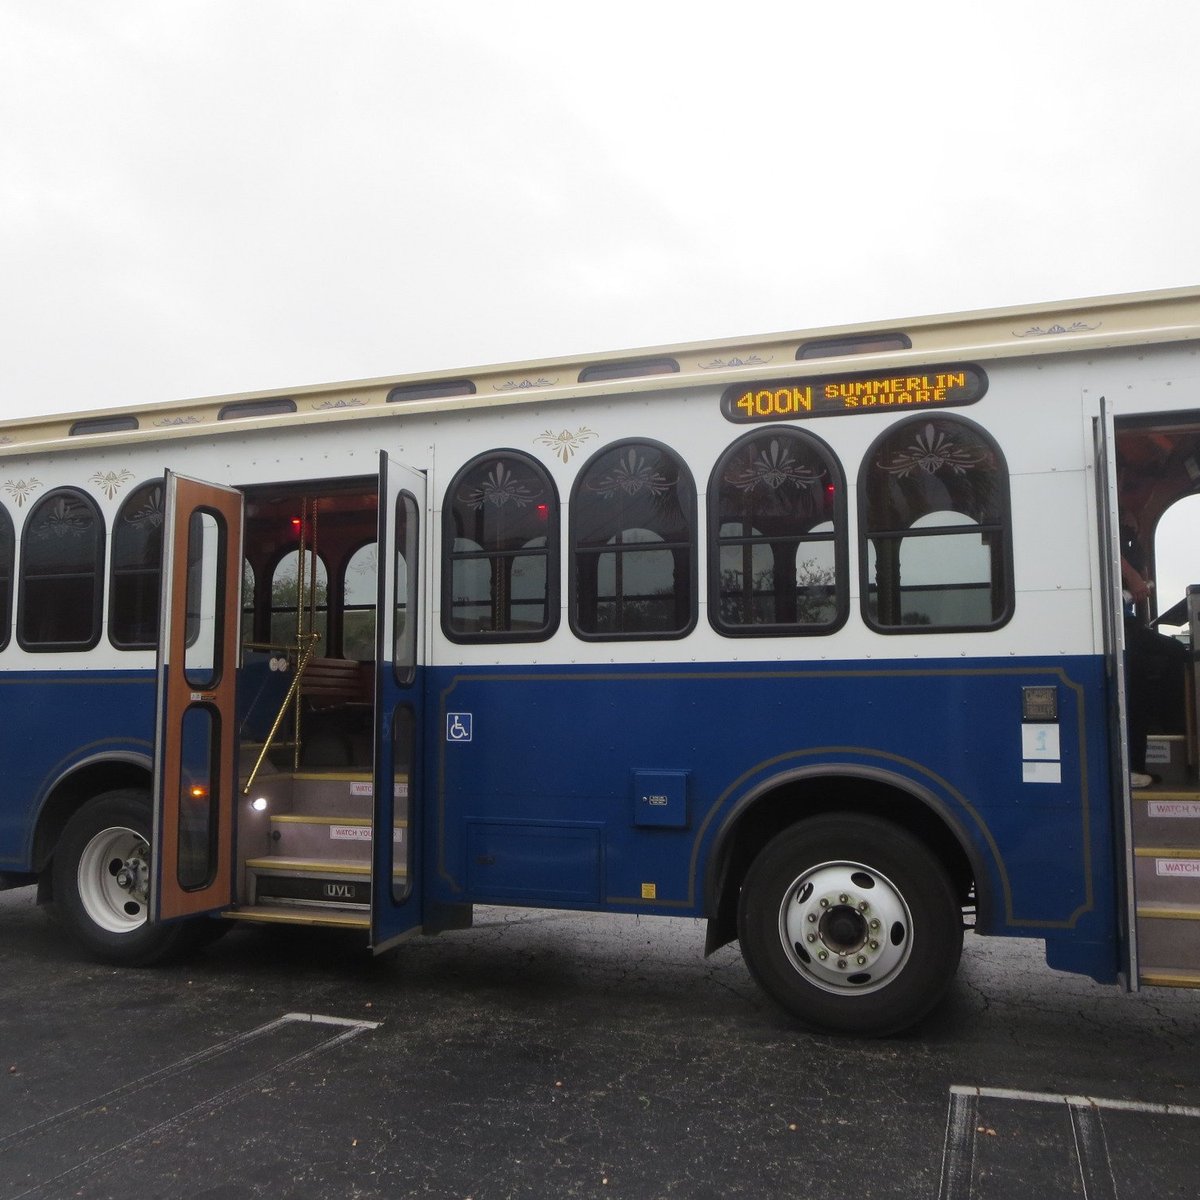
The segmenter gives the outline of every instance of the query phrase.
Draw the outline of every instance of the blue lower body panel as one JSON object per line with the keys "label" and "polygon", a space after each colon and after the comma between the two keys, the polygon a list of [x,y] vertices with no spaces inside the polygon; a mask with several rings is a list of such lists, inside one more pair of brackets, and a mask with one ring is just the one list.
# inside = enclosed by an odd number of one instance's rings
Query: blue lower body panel
{"label": "blue lower body panel", "polygon": [[[937,660],[782,666],[778,663],[502,669],[430,669],[426,846],[429,890],[438,901],[523,903],[703,916],[710,859],[731,824],[753,799],[790,780],[848,776],[888,784],[925,802],[953,830],[975,867],[984,932],[1039,937],[1079,950],[1057,956],[1074,969],[1110,979],[1116,968],[1115,860],[1107,742],[1107,703],[1102,659]],[[1026,688],[1052,689],[1054,719],[1023,719]],[[470,740],[447,735],[457,716]]]}

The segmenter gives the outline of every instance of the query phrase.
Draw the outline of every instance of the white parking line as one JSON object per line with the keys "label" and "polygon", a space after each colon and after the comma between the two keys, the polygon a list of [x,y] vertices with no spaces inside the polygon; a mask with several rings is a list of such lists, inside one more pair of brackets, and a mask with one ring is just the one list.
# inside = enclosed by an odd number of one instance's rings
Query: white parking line
{"label": "white parking line", "polygon": [[330,1033],[314,1044],[272,1063],[232,1086],[223,1089],[116,1144],[107,1147],[22,1191],[9,1196],[9,1200],[38,1195],[70,1178],[93,1171],[115,1155],[144,1140],[193,1119],[205,1117],[259,1085],[264,1079],[301,1063],[380,1025],[376,1022],[305,1013],[288,1013],[263,1025],[209,1046],[151,1073],[136,1078],[109,1091],[83,1101],[0,1138],[0,1156],[66,1126],[74,1118],[98,1111],[113,1111],[115,1102],[127,1101],[136,1094],[232,1052],[239,1051],[288,1025],[307,1024],[330,1027]]}
{"label": "white parking line", "polygon": [[1200,1119],[1200,1107],[1132,1101],[1090,1096],[959,1085],[950,1090],[939,1200],[971,1200],[974,1194],[975,1154],[979,1100],[983,1098],[1024,1103],[1064,1106],[1069,1116],[1083,1200],[1118,1200],[1102,1116],[1103,1111],[1126,1112]]}

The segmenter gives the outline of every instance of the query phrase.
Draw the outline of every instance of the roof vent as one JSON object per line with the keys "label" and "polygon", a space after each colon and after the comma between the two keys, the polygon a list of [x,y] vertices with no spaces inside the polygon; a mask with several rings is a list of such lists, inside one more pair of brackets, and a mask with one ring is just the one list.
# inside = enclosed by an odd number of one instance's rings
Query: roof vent
{"label": "roof vent", "polygon": [[824,339],[803,343],[796,352],[796,360],[838,357],[872,353],[884,353],[911,349],[912,343],[908,335],[901,332],[873,333]]}
{"label": "roof vent", "polygon": [[134,415],[106,417],[82,418],[72,423],[69,430],[69,436],[97,434],[135,430],[139,428],[138,420]]}
{"label": "roof vent", "polygon": [[475,384],[469,379],[423,381],[399,385],[391,389],[387,396],[387,403],[414,401],[418,400],[471,395],[476,393]]}
{"label": "roof vent", "polygon": [[218,414],[218,421],[245,419],[274,415],[293,413],[297,411],[295,401],[290,398],[271,398],[267,399],[232,402],[222,407]]}
{"label": "roof vent", "polygon": [[667,357],[643,358],[593,364],[582,369],[578,376],[578,382],[583,383],[654,376],[678,373],[680,369],[677,361]]}

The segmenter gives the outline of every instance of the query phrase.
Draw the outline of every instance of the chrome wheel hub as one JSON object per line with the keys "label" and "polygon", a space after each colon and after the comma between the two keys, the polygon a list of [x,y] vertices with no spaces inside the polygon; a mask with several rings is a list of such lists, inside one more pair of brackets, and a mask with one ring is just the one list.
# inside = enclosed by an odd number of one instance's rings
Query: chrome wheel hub
{"label": "chrome wheel hub", "polygon": [[104,830],[94,836],[84,849],[79,861],[77,881],[80,899],[89,918],[98,926],[112,933],[129,933],[144,924],[148,917],[149,869],[149,846],[141,835],[128,828],[119,827]]}
{"label": "chrome wheel hub", "polygon": [[786,891],[779,912],[779,933],[786,953],[794,968],[820,989],[833,992],[871,992],[886,984],[908,962],[913,934],[911,913],[902,895],[883,874],[865,865],[849,862],[830,862],[815,866],[798,877]]}

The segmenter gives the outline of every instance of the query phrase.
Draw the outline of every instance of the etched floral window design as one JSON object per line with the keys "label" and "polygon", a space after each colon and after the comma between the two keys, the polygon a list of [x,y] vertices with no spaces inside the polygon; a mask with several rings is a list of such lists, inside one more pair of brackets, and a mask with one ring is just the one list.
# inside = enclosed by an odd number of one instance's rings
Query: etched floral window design
{"label": "etched floral window design", "polygon": [[487,453],[467,464],[450,483],[443,508],[443,630],[454,640],[539,640],[551,636],[558,622],[559,509],[557,492],[545,468],[530,456],[512,449]]}
{"label": "etched floral window design", "polygon": [[152,649],[158,641],[163,539],[163,484],[160,479],[137,488],[120,507],[113,527],[109,608],[109,635],[113,645],[121,649]]}
{"label": "etched floral window design", "polygon": [[735,442],[718,462],[711,480],[709,563],[710,619],[719,633],[777,635],[827,632],[841,624],[846,612],[844,489],[840,467],[831,451],[820,440],[804,432],[782,427],[753,432]]}
{"label": "etched floral window design", "polygon": [[695,622],[695,487],[686,468],[670,449],[652,442],[624,442],[599,451],[582,469],[574,487],[571,506],[572,584],[572,625],[581,636],[626,638],[683,636]]}
{"label": "etched floral window design", "polygon": [[982,429],[961,417],[919,417],[894,426],[870,448],[863,464],[863,599],[866,621],[882,632],[987,629],[1004,624],[1012,610],[1012,586],[1008,476],[1000,448]]}
{"label": "etched floral window design", "polygon": [[23,529],[21,554],[18,639],[25,648],[38,651],[87,649],[96,644],[100,634],[105,542],[104,522],[93,500],[81,490],[63,488],[48,494],[32,509]]}

